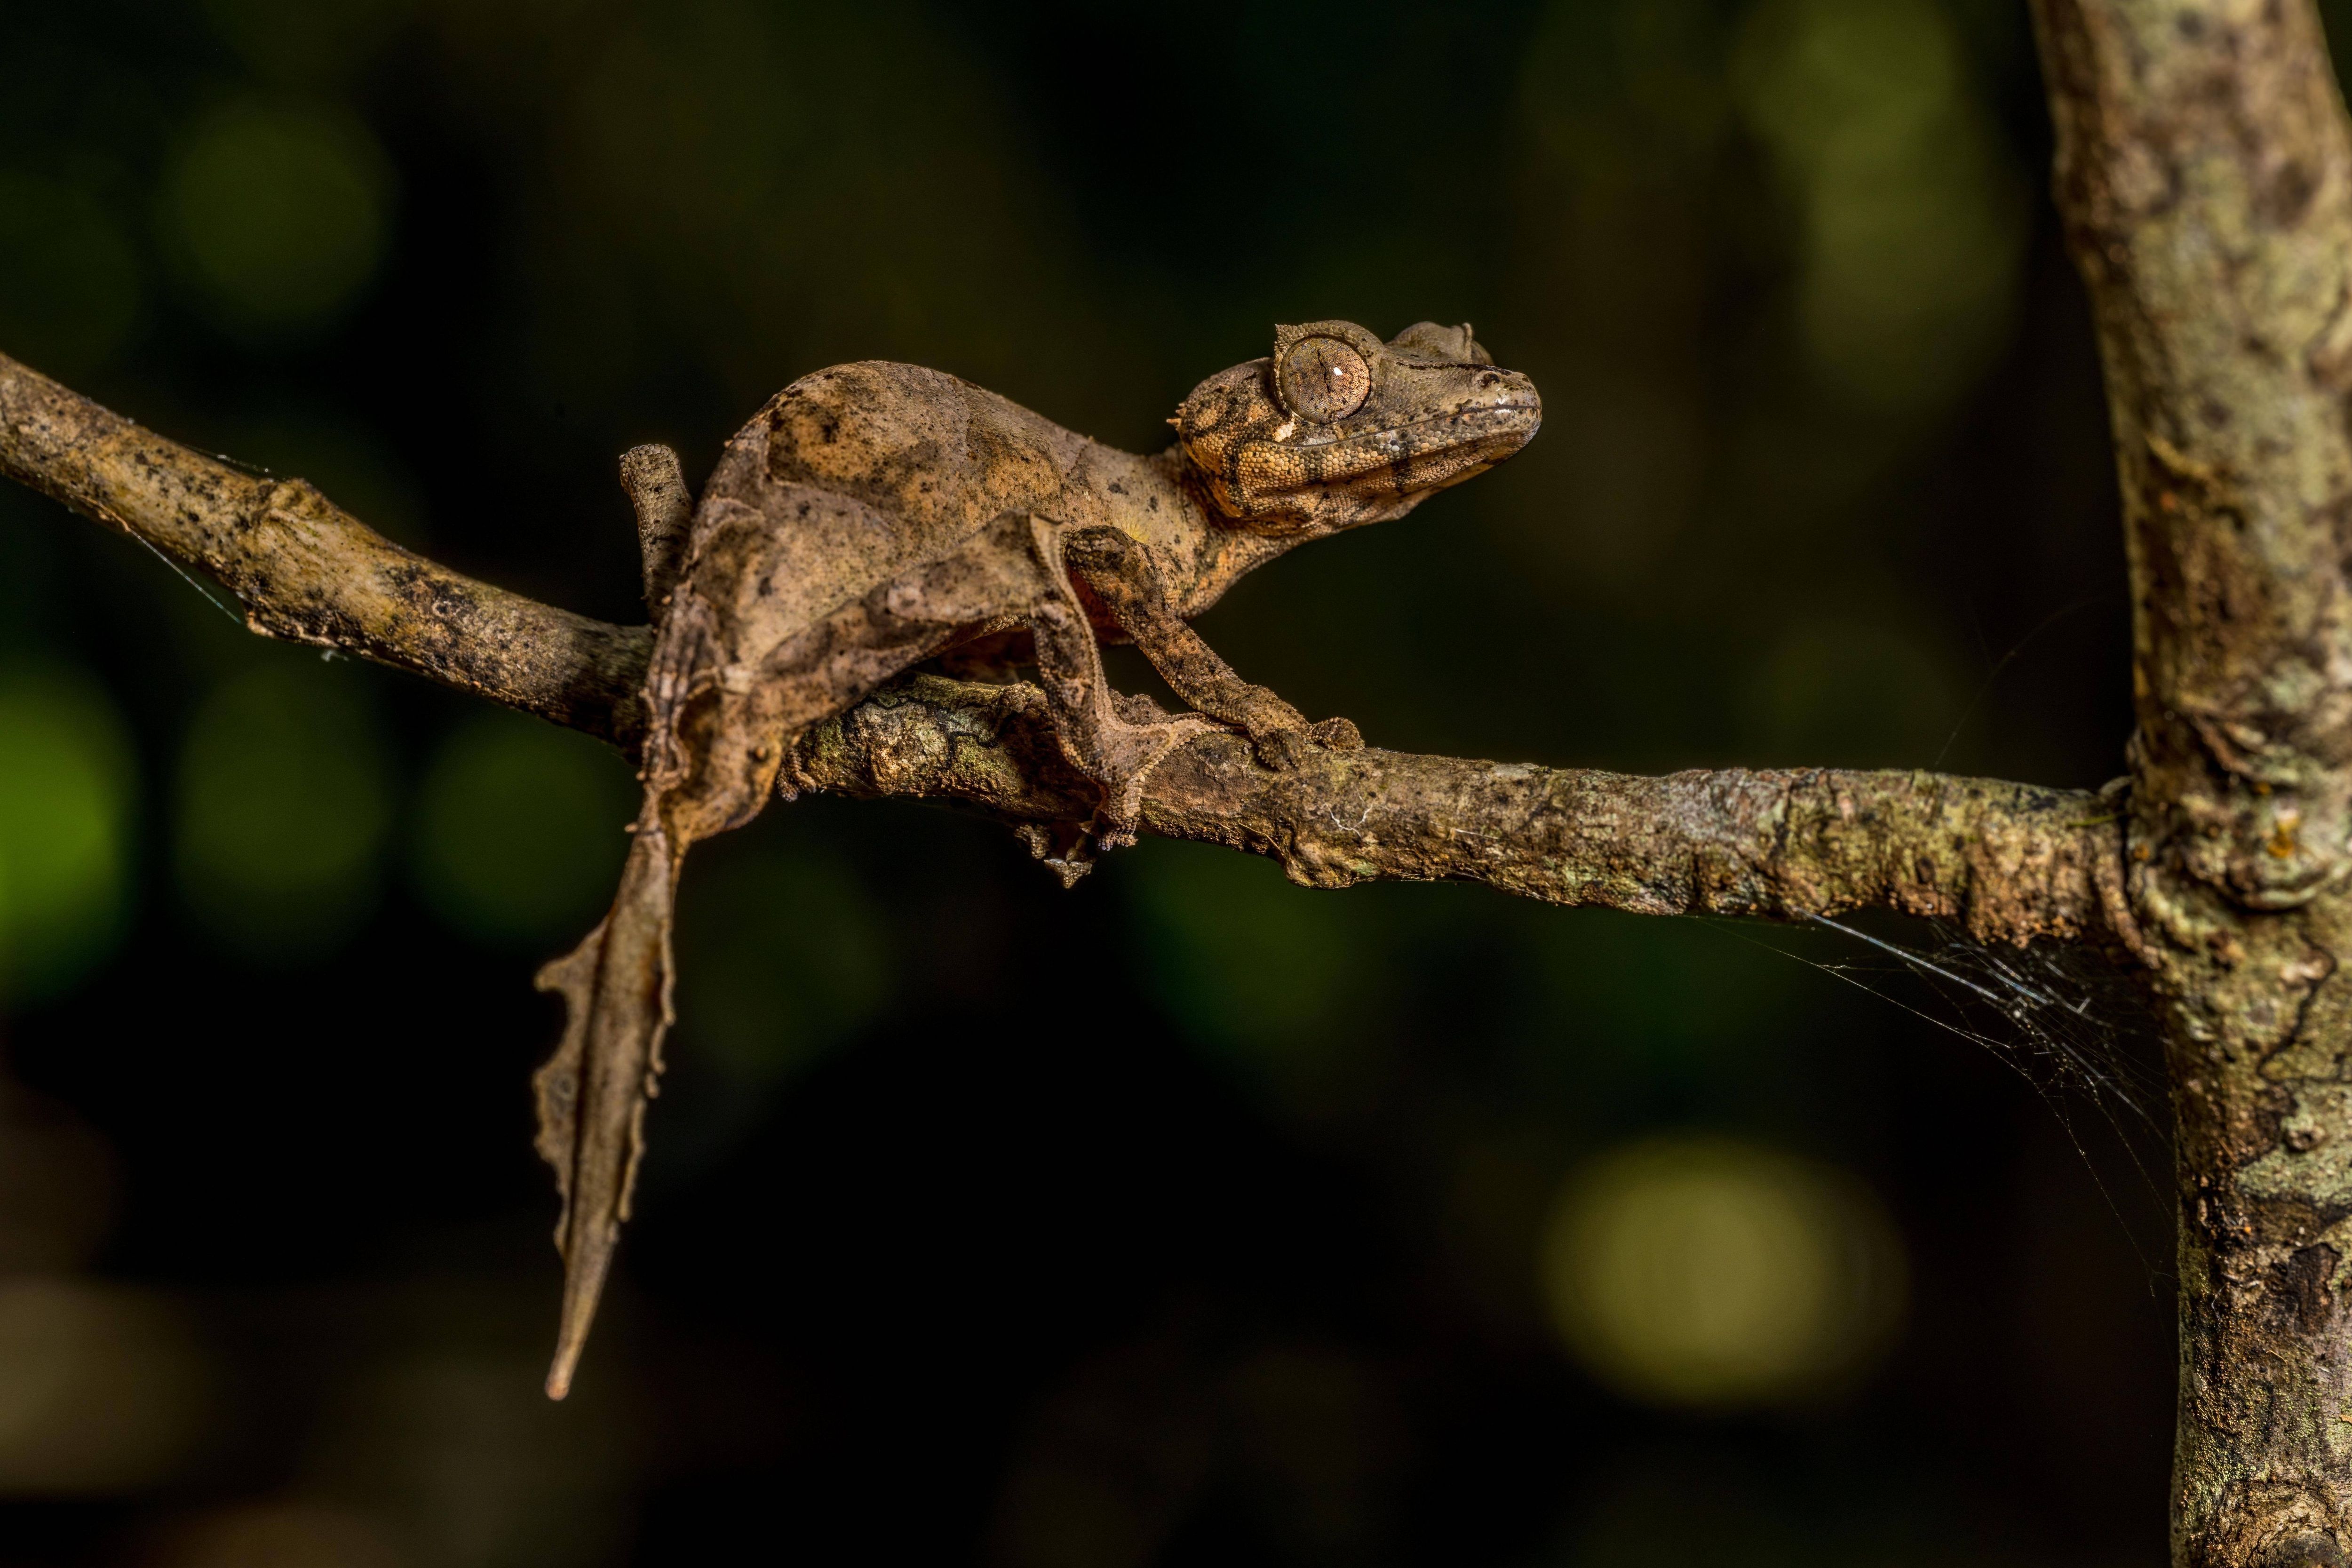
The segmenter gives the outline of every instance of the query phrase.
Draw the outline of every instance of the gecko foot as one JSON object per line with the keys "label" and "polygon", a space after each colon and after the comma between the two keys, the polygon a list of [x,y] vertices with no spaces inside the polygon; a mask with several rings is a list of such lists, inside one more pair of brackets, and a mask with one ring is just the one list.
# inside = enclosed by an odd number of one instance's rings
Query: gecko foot
{"label": "gecko foot", "polygon": [[1106,850],[1132,845],[1140,818],[1143,788],[1151,772],[1160,763],[1194,736],[1215,731],[1222,726],[1198,714],[1183,714],[1139,727],[1120,723],[1110,745],[1105,748],[1115,758],[1103,773],[1104,800],[1090,826],[1097,847]]}
{"label": "gecko foot", "polygon": [[1351,721],[1341,717],[1333,717],[1310,725],[1308,732],[1317,743],[1329,750],[1350,751],[1362,749],[1365,743],[1359,729]]}
{"label": "gecko foot", "polygon": [[1065,891],[1072,889],[1095,864],[1093,838],[1084,823],[1059,820],[1052,822],[1021,824],[1014,830],[1034,857],[1055,873]]}

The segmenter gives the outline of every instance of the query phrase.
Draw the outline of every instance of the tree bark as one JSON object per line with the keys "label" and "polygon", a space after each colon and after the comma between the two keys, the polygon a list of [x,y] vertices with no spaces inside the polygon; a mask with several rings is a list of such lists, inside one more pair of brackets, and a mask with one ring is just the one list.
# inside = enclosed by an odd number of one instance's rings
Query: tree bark
{"label": "tree bark", "polygon": [[2174,1557],[2181,1566],[2344,1564],[2352,1554],[2352,1407],[2346,1400],[2352,1232],[2352,611],[2345,563],[2352,514],[2352,138],[2312,0],[2037,0],[2036,12],[2058,136],[2057,196],[2097,320],[2119,468],[2135,616],[2136,732],[2127,834],[2132,900],[2164,995],[2178,1139],[2181,1374],[2173,1510]]}
{"label": "tree bark", "polygon": [[[2115,801],[2085,793],[1919,773],[1822,770],[1718,770],[1651,777],[1365,750],[1318,752],[1280,772],[1259,765],[1240,736],[1221,732],[1197,738],[1154,770],[1145,787],[1145,830],[1272,857],[1301,885],[1335,889],[1370,879],[1465,880],[1561,905],[1597,905],[1651,915],[1706,913],[1795,921],[1860,908],[1885,908],[1962,924],[1980,942],[2022,943],[2036,937],[2129,942],[2111,922],[2121,908],[2119,814]],[[801,737],[782,770],[787,788],[954,799],[1017,824],[1076,824],[1093,812],[1092,791],[1061,757],[1043,694],[1027,684],[990,688],[919,674]]]}

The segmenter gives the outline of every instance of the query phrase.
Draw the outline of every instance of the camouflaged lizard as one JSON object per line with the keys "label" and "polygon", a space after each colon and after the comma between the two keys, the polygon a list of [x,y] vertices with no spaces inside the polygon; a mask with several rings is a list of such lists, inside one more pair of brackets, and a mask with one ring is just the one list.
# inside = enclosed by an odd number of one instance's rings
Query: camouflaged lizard
{"label": "camouflaged lizard", "polygon": [[[1131,838],[1149,771],[1190,735],[1220,723],[1240,729],[1275,767],[1307,745],[1360,746],[1346,720],[1313,724],[1274,693],[1243,680],[1186,625],[1247,571],[1306,541],[1404,514],[1429,495],[1504,461],[1537,433],[1541,405],[1527,377],[1497,368],[1468,328],[1417,324],[1387,342],[1350,322],[1278,327],[1273,354],[1209,377],[1180,406],[1175,447],[1149,458],[1109,449],[952,375],[909,365],[864,362],[818,372],[784,389],[731,439],[697,505],[667,448],[638,447],[623,459],[623,479],[635,504],[658,636],[645,689],[651,725],[642,755],[643,805],[613,910],[575,951],[543,969],[539,984],[564,995],[569,1017],[560,1048],[537,1076],[541,1151],[556,1170],[565,1205],[556,1234],[567,1272],[550,1396],[567,1393],[630,1203],[671,1005],[671,921],[681,858],[696,841],[751,821],[772,794],[788,742],[917,663],[993,638],[1026,644],[1069,760],[1102,790],[1090,834],[1098,847]],[[1100,637],[1131,638],[1195,713],[1170,717],[1115,703],[1098,653]],[[1084,868],[1083,847],[1059,859],[1066,878]]]}

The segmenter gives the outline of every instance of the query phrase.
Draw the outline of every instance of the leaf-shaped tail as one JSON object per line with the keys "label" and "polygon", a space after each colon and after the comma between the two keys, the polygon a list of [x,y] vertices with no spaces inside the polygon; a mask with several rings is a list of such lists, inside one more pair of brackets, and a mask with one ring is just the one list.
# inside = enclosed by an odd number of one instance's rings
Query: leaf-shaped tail
{"label": "leaf-shaped tail", "polygon": [[536,977],[539,989],[562,994],[569,1016],[559,1048],[536,1076],[540,1152],[554,1168],[564,1205],[555,1234],[566,1271],[558,1344],[545,1390],[553,1400],[565,1397],[590,1328],[630,1201],[644,1148],[643,1123],[646,1101],[657,1091],[662,1038],[671,1020],[671,925],[678,865],[651,810],[640,821],[612,911],[574,952],[546,965]]}

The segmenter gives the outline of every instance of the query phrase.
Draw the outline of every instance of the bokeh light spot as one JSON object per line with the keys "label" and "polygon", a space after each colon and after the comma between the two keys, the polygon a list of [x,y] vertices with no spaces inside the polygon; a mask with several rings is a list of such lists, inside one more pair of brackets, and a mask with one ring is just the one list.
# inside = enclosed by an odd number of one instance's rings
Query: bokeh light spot
{"label": "bokeh light spot", "polygon": [[169,1477],[188,1456],[201,1427],[210,1377],[204,1355],[176,1312],[159,1297],[121,1288],[38,1277],[0,1279],[0,1497],[102,1496],[145,1488]]}
{"label": "bokeh light spot", "polygon": [[415,886],[425,901],[450,925],[486,943],[540,944],[585,929],[612,893],[628,844],[624,830],[635,809],[636,792],[627,765],[617,754],[584,737],[513,712],[488,711],[474,715],[447,736],[434,757],[420,788],[410,860]]}
{"label": "bokeh light spot", "polygon": [[176,859],[183,894],[210,933],[250,957],[285,962],[316,957],[340,944],[371,911],[378,891],[381,852],[391,819],[391,792],[385,747],[350,669],[310,661],[274,661],[225,683],[201,705],[184,748],[178,782]]}
{"label": "bokeh light spot", "polygon": [[1937,405],[1969,386],[2003,342],[2022,256],[2027,203],[1984,105],[1970,92],[1950,23],[1931,0],[1771,0],[1753,13],[1741,52],[1740,87],[1748,121],[1797,188],[1805,216],[1806,253],[1799,310],[1814,361],[1850,394],[1895,408]]}
{"label": "bokeh light spot", "polygon": [[232,330],[272,333],[320,325],[352,302],[372,278],[387,240],[391,184],[388,163],[365,128],[343,113],[245,100],[224,107],[195,123],[177,150],[167,174],[163,200],[165,226],[219,317]]}
{"label": "bokeh light spot", "polygon": [[59,669],[17,665],[0,668],[0,1001],[51,994],[80,977],[111,948],[128,905],[129,834],[134,790],[131,747],[120,719],[103,691],[85,678]]}
{"label": "bokeh light spot", "polygon": [[1757,1146],[1722,1139],[1674,1137],[1623,1148],[1571,1176],[1559,1196],[1541,1255],[1542,1278],[1559,1327],[1574,1356],[1594,1375],[1632,1398],[1676,1407],[1727,1408],[1803,1401],[1865,1369],[1888,1346],[1903,1304],[1902,1252],[1892,1225],[1865,1188],[1831,1169]]}

